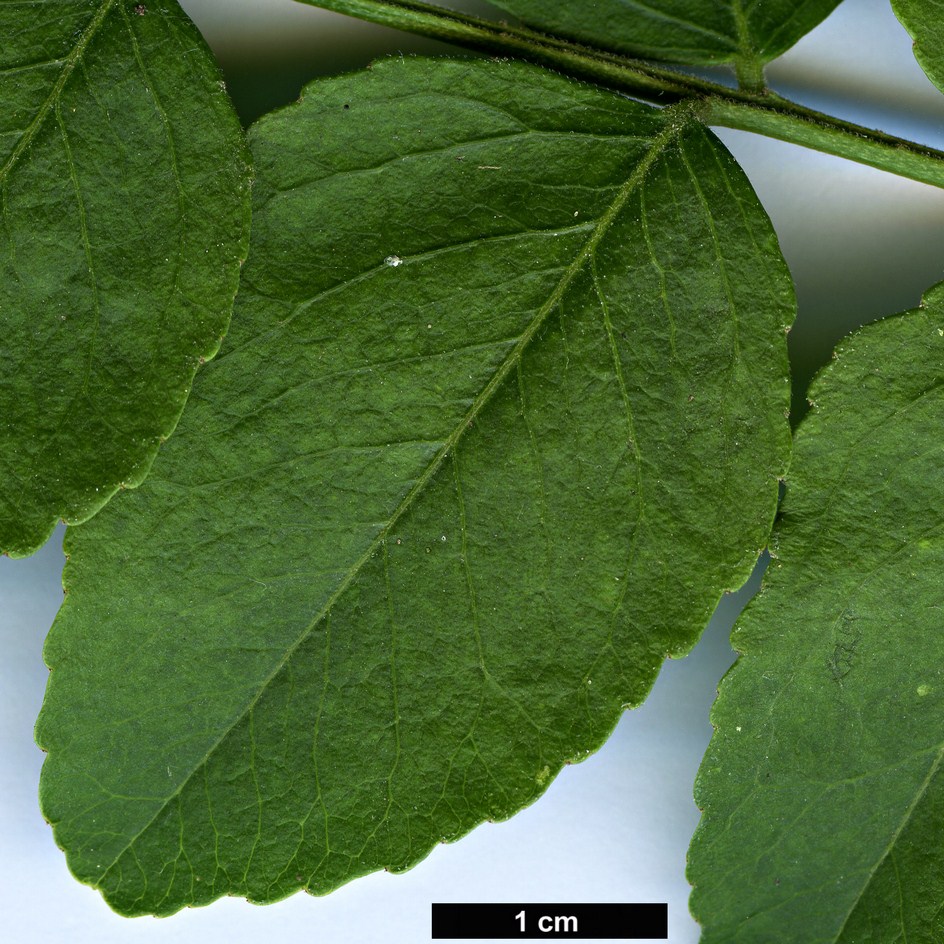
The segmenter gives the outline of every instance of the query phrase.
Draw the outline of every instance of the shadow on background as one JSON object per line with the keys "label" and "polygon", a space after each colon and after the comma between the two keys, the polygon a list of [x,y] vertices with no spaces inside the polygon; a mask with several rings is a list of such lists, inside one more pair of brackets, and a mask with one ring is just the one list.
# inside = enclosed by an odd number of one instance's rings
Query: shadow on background
{"label": "shadow on background", "polygon": [[[223,70],[228,90],[243,123],[247,126],[264,113],[296,101],[303,86],[313,79],[362,69],[375,59],[400,55],[450,56],[474,54],[440,42],[345,17],[301,3],[288,3],[282,0],[228,0],[224,5],[217,0],[183,0],[182,4],[210,44]],[[439,4],[491,19],[507,18],[488,3],[467,1]]]}

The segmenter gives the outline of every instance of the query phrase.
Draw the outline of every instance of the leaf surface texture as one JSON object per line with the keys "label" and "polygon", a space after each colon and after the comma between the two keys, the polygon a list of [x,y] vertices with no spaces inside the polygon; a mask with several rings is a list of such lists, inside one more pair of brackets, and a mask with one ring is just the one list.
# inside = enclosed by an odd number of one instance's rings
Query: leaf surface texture
{"label": "leaf surface texture", "polygon": [[42,803],[75,872],[124,913],[166,913],[228,893],[270,902],[303,886],[318,894],[374,869],[403,870],[484,820],[506,818],[537,797],[564,764],[600,746],[625,707],[643,700],[665,656],[691,648],[723,590],[741,584],[767,538],[789,447],[785,328],[793,317],[793,290],[771,229],[743,175],[711,134],[681,110],[661,111],[519,64],[395,60],[358,75],[312,84],[300,103],[261,121],[250,134],[256,169],[253,242],[225,349],[199,375],[179,430],[159,455],[145,489],[123,495],[92,521],[68,533],[67,601],[46,645],[51,679],[37,734],[46,750]]}
{"label": "leaf surface texture", "polygon": [[944,599],[944,469],[940,421],[944,407],[944,285],[930,291],[920,309],[864,328],[846,340],[810,392],[816,408],[800,426],[766,586],[736,627],[733,643],[742,655],[722,684],[712,718],[716,729],[696,784],[696,799],[705,812],[690,853],[693,914],[703,923],[705,942],[935,942],[944,938],[944,854],[940,840],[944,818],[944,644],[941,633]]}
{"label": "leaf surface texture", "polygon": [[898,18],[914,39],[914,50],[915,56],[925,73],[938,88],[944,91],[944,3],[939,0],[892,0],[892,6]]}
{"label": "leaf surface texture", "polygon": [[211,54],[175,2],[0,0],[0,241],[0,317],[4,333],[0,367],[0,551],[23,556],[43,543],[59,518],[78,522],[90,516],[120,487],[141,481],[161,442],[174,428],[200,359],[212,356],[228,323],[248,237],[249,207],[247,155],[241,132]]}
{"label": "leaf surface texture", "polygon": [[570,0],[493,0],[494,5],[519,17],[530,26],[640,58],[696,65],[765,63],[782,54],[828,15],[838,4],[839,0],[700,0],[599,0],[593,3],[575,3]]}

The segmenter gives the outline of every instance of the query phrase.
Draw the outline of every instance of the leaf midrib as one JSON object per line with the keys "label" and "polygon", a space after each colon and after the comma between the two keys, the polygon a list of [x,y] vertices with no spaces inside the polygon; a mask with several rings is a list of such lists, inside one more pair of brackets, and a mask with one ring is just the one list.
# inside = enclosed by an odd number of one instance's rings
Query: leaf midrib
{"label": "leaf midrib", "polygon": [[755,48],[749,22],[741,0],[732,0],[732,11],[737,31],[738,57],[742,63],[749,64],[758,60],[758,56]]}
{"label": "leaf midrib", "polygon": [[111,864],[93,884],[99,888],[124,855],[179,795],[195,775],[210,759],[239,723],[249,716],[270,685],[316,628],[328,615],[367,563],[385,543],[386,539],[399,520],[413,505],[475,420],[507,378],[587,262],[593,258],[597,248],[633,194],[642,183],[653,165],[673,141],[695,122],[690,106],[684,103],[663,109],[666,126],[653,140],[651,145],[619,190],[614,200],[600,218],[590,237],[511,350],[420,476],[360,557],[353,563],[333,593],[261,683],[246,707],[240,710],[200,760],[180,782],[174,791],[159,804],[150,818],[114,857]]}
{"label": "leaf midrib", "polygon": [[2,187],[15,166],[29,147],[57,103],[63,90],[74,70],[115,4],[116,0],[104,0],[89,23],[83,30],[71,52],[64,60],[59,76],[31,122],[18,140],[5,164],[0,169],[0,187]]}

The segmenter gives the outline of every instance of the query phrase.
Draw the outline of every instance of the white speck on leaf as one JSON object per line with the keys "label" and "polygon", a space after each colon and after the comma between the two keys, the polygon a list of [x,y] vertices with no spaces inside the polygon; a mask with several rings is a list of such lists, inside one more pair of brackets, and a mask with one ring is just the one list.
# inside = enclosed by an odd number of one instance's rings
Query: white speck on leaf
{"label": "white speck on leaf", "polygon": [[395,255],[391,255],[386,257],[384,261],[385,265],[392,267],[398,267],[404,262],[399,256]]}

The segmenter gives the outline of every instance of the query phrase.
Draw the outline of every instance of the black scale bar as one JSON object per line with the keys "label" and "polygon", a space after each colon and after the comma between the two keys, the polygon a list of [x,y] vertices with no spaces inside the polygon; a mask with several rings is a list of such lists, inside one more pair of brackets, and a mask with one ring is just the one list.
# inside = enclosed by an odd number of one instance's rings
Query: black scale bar
{"label": "black scale bar", "polygon": [[606,903],[596,904],[534,903],[502,904],[488,903],[466,904],[455,903],[447,904],[433,903],[432,908],[432,939],[492,940],[497,939],[547,939],[666,940],[668,936],[668,906],[664,903]]}

